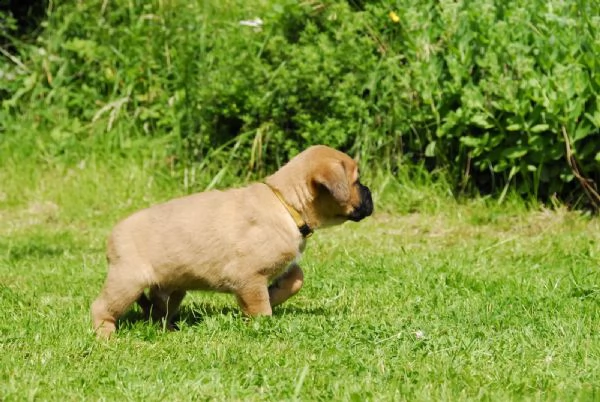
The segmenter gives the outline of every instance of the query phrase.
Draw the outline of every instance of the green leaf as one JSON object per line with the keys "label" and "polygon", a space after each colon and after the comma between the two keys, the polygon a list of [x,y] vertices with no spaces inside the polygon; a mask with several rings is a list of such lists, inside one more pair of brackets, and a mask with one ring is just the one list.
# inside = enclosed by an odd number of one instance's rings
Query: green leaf
{"label": "green leaf", "polygon": [[582,139],[595,132],[594,128],[591,127],[583,121],[579,125],[575,130],[575,132],[573,136],[573,141],[577,141]]}
{"label": "green leaf", "polygon": [[492,128],[493,124],[489,123],[487,120],[487,116],[483,114],[477,114],[472,117],[471,118],[470,122],[482,128]]}
{"label": "green leaf", "polygon": [[508,131],[518,131],[522,129],[522,126],[519,124],[511,124],[506,127],[507,132]]}
{"label": "green leaf", "polygon": [[435,155],[435,153],[436,141],[431,141],[427,146],[425,150],[425,156],[428,157],[434,157]]}
{"label": "green leaf", "polygon": [[574,175],[571,173],[561,173],[560,176],[561,180],[565,182],[570,182],[574,179]]}
{"label": "green leaf", "polygon": [[460,138],[460,142],[469,147],[475,148],[476,147],[480,144],[481,140],[482,139],[468,136],[464,136]]}
{"label": "green leaf", "polygon": [[505,149],[502,153],[503,156],[509,159],[517,159],[522,157],[526,155],[528,151],[526,148],[518,147],[512,147]]}
{"label": "green leaf", "polygon": [[531,132],[536,133],[542,132],[548,130],[550,126],[547,124],[539,124],[532,126],[530,129]]}
{"label": "green leaf", "polygon": [[600,127],[600,111],[595,111],[593,115],[588,113],[585,113],[584,116],[596,127]]}
{"label": "green leaf", "polygon": [[95,41],[86,39],[74,38],[62,44],[62,48],[75,52],[79,56],[85,59],[94,59],[96,55],[97,51],[97,44]]}

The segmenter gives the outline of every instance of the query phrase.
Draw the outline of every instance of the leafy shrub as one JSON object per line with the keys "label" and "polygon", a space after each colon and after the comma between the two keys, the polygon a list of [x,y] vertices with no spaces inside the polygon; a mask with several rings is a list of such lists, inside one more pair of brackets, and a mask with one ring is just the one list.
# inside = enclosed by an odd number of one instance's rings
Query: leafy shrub
{"label": "leafy shrub", "polygon": [[[1,118],[14,121],[28,113],[32,126],[47,127],[49,134],[36,134],[36,146],[56,155],[89,151],[89,146],[74,152],[80,144],[101,143],[123,152],[143,138],[165,138],[164,153],[174,154],[182,161],[203,160],[220,149],[236,154],[230,161],[240,169],[263,173],[311,143],[325,143],[361,156],[376,168],[392,171],[406,162],[425,163],[430,169],[443,168],[453,173],[457,188],[475,187],[485,191],[505,191],[512,185],[518,192],[546,198],[552,195],[581,196],[583,182],[591,194],[598,179],[600,157],[598,95],[600,74],[596,55],[600,52],[600,5],[593,2],[576,3],[557,0],[465,1],[435,0],[262,2],[111,1],[94,0],[61,4],[50,11],[46,30],[37,43],[18,47],[24,69],[7,59],[0,66],[0,71],[14,71],[15,80],[0,84],[5,96]],[[259,28],[239,24],[257,17],[264,22]]]}

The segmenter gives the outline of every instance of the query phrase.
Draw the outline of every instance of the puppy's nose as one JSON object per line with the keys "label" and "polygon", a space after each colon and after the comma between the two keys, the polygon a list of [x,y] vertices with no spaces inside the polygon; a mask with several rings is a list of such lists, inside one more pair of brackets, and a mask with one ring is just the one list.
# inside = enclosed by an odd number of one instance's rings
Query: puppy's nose
{"label": "puppy's nose", "polygon": [[361,200],[359,206],[355,208],[349,216],[348,219],[357,222],[372,214],[373,210],[373,203],[371,193],[368,187],[360,184],[360,196]]}
{"label": "puppy's nose", "polygon": [[365,186],[361,185],[361,190],[363,193],[363,200],[362,202],[364,206],[364,210],[365,216],[370,216],[373,212],[374,208],[373,203],[372,196],[369,188]]}

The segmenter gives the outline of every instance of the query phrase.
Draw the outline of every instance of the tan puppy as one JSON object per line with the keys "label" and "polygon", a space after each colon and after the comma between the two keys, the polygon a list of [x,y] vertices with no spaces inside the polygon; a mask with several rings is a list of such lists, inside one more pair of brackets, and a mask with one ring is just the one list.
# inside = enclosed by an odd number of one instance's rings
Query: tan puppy
{"label": "tan puppy", "polygon": [[[303,285],[303,274],[296,261],[305,247],[305,239],[316,229],[349,221],[358,221],[372,214],[373,206],[370,190],[360,183],[357,163],[346,154],[325,146],[313,146],[296,156],[262,183],[253,184],[243,188],[204,192],[172,200],[137,212],[117,224],[109,238],[107,252],[109,267],[104,287],[92,306],[93,327],[99,337],[108,338],[115,330],[116,320],[137,300],[145,313],[157,319],[171,320],[188,290],[210,290],[233,293],[244,313],[251,316],[272,314],[272,308],[298,292]],[[143,293],[149,287],[149,296]]]}

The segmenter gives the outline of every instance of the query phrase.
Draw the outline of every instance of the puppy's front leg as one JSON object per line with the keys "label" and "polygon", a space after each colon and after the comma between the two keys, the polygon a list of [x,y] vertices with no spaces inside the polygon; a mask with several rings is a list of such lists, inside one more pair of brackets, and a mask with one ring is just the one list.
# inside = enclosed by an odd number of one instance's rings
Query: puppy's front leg
{"label": "puppy's front leg", "polygon": [[249,316],[257,316],[261,315],[268,316],[272,316],[272,311],[269,299],[269,294],[266,279],[262,278],[259,280],[253,281],[244,285],[243,287],[236,292],[236,296],[238,303],[245,314]]}
{"label": "puppy's front leg", "polygon": [[269,286],[269,294],[271,307],[274,307],[282,303],[300,291],[303,284],[304,277],[303,272],[299,266],[294,262],[290,267]]}

